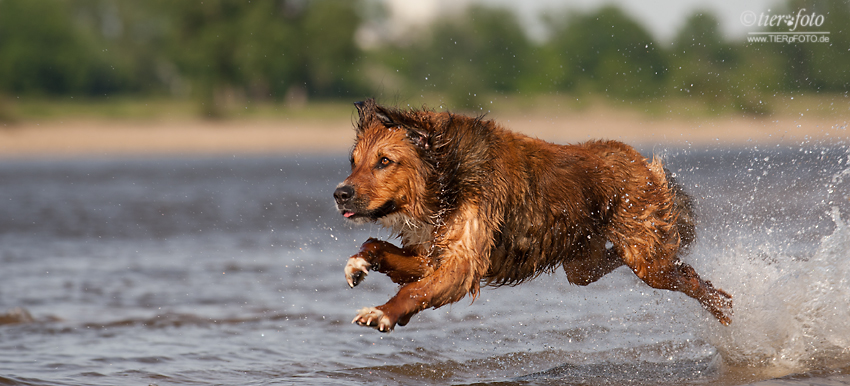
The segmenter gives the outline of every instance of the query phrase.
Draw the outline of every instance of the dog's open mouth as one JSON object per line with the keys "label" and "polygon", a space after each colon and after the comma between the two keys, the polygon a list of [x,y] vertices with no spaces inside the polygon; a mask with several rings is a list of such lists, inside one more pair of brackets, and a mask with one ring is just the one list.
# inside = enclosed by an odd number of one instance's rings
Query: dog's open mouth
{"label": "dog's open mouth", "polygon": [[357,210],[357,209],[342,207],[342,206],[338,208],[338,209],[340,213],[341,214],[347,219],[353,220],[366,217],[366,215],[362,212]]}
{"label": "dog's open mouth", "polygon": [[339,210],[346,219],[353,220],[363,219],[368,220],[375,221],[394,212],[398,209],[394,201],[395,200],[390,200],[378,207],[378,208],[361,212],[347,208],[339,208]]}

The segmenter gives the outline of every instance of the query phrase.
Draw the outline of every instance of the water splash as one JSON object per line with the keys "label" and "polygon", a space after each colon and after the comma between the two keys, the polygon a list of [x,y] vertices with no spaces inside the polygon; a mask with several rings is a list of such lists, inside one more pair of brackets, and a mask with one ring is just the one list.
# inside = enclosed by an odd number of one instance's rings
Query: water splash
{"label": "water splash", "polygon": [[836,227],[831,234],[822,238],[815,253],[806,259],[784,256],[764,259],[764,255],[738,250],[722,258],[724,265],[738,267],[729,271],[725,280],[736,297],[734,323],[729,327],[709,325],[705,338],[721,352],[727,363],[737,366],[759,367],[776,375],[824,369],[843,368],[850,360],[850,285],[850,229],[841,217],[838,207],[833,207],[829,213]]}

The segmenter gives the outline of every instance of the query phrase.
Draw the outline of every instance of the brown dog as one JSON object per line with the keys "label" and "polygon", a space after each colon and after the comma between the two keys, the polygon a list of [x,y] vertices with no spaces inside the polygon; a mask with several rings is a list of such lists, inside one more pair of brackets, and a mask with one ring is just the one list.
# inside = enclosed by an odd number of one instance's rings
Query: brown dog
{"label": "brown dog", "polygon": [[625,263],[645,283],[655,288],[680,291],[696,299],[723,324],[731,323],[731,296],[702,279],[677,257],[695,238],[691,200],[666,172],[657,158],[650,163],[629,145],[614,141],[593,141],[564,147],[508,131],[493,122],[445,112],[401,110],[379,106],[372,99],[355,103],[359,114],[355,144],[350,157],[351,173],[333,194],[341,215],[356,223],[377,222],[399,234],[402,247],[370,238],[348,261],[344,271],[350,287],[356,286],[370,270],[386,273],[401,289],[384,305],[360,310],[353,322],[385,332],[404,325],[419,311],[455,302],[470,293],[474,299],[482,285],[515,285],[562,266],[571,284],[588,285]]}

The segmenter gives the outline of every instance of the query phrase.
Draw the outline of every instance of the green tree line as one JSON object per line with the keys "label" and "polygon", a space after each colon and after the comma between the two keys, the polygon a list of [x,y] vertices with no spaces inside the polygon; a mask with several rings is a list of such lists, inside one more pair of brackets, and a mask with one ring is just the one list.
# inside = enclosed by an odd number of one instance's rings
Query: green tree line
{"label": "green tree line", "polygon": [[0,95],[46,97],[79,96],[93,98],[118,95],[195,98],[209,116],[220,115],[230,101],[297,101],[321,99],[354,99],[372,95],[437,95],[456,108],[475,108],[493,94],[528,94],[551,93],[593,94],[621,100],[694,99],[718,109],[732,109],[758,113],[769,112],[763,96],[795,91],[847,92],[850,87],[850,36],[847,32],[850,9],[849,3],[824,0],[787,0],[780,8],[789,14],[801,9],[826,15],[821,30],[830,31],[829,43],[748,43],[743,37],[730,41],[721,35],[718,19],[709,12],[698,12],[689,17],[671,42],[657,42],[647,29],[619,8],[609,6],[590,12],[551,11],[541,18],[548,38],[538,42],[528,38],[516,16],[508,10],[478,5],[438,19],[430,27],[404,39],[366,48],[357,42],[358,29],[366,23],[378,23],[385,12],[375,0],[293,0],[275,1],[207,0],[200,2],[157,0],[134,2],[115,0],[0,0]]}

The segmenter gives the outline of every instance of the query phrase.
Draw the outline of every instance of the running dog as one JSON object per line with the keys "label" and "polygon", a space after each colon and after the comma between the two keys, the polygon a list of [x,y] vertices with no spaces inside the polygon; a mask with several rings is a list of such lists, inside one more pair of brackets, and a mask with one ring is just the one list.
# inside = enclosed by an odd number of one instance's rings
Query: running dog
{"label": "running dog", "polygon": [[391,230],[400,238],[401,247],[370,237],[347,262],[344,273],[351,288],[359,284],[370,270],[387,274],[401,289],[384,305],[360,309],[352,322],[386,332],[407,324],[415,313],[458,301],[468,294],[475,298],[482,285],[515,285],[561,267],[572,284],[587,285],[624,264],[650,287],[682,292],[695,299],[725,326],[731,322],[732,296],[701,279],[693,269],[678,258],[695,239],[695,219],[690,198],[663,167],[660,159],[648,160],[631,147],[618,141],[591,141],[574,145],[556,145],[507,130],[493,121],[450,113],[425,110],[405,110],[381,106],[371,99],[355,103],[360,120],[356,123],[356,141],[350,155],[351,174],[332,193],[341,216],[356,224],[376,222]]}

